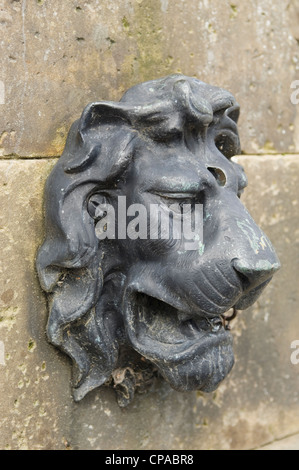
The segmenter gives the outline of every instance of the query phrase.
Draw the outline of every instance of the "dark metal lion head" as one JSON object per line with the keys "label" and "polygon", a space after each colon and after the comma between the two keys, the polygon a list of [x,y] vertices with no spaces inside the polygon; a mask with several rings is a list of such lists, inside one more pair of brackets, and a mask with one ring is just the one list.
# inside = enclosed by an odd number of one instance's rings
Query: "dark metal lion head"
{"label": "dark metal lion head", "polygon": [[[48,293],[50,313],[47,330],[49,341],[72,357],[75,367],[73,390],[75,400],[80,400],[91,390],[104,384],[113,385],[119,393],[119,403],[124,406],[132,399],[135,389],[142,387],[156,374],[161,374],[176,390],[214,390],[230,371],[234,361],[228,311],[245,309],[256,300],[280,265],[270,241],[256,224],[240,201],[240,196],[247,183],[242,167],[230,159],[240,151],[237,125],[239,106],[229,92],[182,75],[172,75],[165,78],[140,84],[128,90],[119,102],[103,101],[89,104],[70,130],[64,152],[48,179],[45,192],[46,202],[46,238],[38,253],[37,266],[42,288]],[[197,207],[202,207],[201,225],[198,234],[193,230],[192,247],[184,231],[176,237],[173,230],[164,237],[161,220],[168,219],[170,228],[179,227],[183,218],[188,212],[194,228],[193,216]],[[160,211],[152,226],[141,227],[143,222],[152,222],[150,210],[154,207]]]}

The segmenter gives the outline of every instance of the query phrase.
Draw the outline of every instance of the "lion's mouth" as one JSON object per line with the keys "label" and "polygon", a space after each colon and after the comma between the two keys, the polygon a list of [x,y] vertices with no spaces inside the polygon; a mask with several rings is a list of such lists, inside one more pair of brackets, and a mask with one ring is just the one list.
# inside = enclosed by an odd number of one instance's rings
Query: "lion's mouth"
{"label": "lion's mouth", "polygon": [[150,360],[157,360],[175,363],[188,360],[221,343],[232,344],[232,338],[226,326],[223,315],[215,314],[216,315],[197,312],[188,312],[178,309],[163,301],[146,294],[136,291],[129,296],[126,309],[126,325],[127,333],[135,349]]}
{"label": "lion's mouth", "polygon": [[[128,337],[133,347],[142,355],[153,361],[164,361],[164,363],[177,363],[193,359],[197,356],[204,356],[207,350],[232,346],[232,336],[229,331],[227,320],[233,317],[237,309],[242,310],[248,308],[255,301],[269,281],[267,280],[261,284],[251,289],[246,280],[236,273],[235,270],[228,272],[218,267],[217,273],[217,289],[213,289],[213,300],[206,290],[212,283],[207,284],[207,271],[205,277],[201,276],[200,283],[187,283],[191,287],[188,292],[180,289],[168,289],[167,284],[172,285],[175,281],[171,278],[168,282],[160,285],[148,273],[144,272],[127,285],[124,295],[124,303],[123,307],[126,331]],[[176,282],[178,286],[182,284]]]}
{"label": "lion's mouth", "polygon": [[165,344],[179,344],[184,343],[189,339],[198,339],[200,336],[209,332],[214,333],[218,332],[224,325],[222,318],[218,315],[203,316],[183,312],[160,300],[141,293],[137,293],[138,315],[136,320],[138,324],[139,334],[143,333],[152,339],[156,339]]}

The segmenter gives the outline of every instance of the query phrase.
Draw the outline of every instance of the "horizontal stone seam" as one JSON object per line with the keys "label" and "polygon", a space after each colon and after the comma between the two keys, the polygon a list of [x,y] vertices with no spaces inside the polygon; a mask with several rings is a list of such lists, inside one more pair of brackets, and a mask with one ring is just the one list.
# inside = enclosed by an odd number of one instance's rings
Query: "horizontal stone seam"
{"label": "horizontal stone seam", "polygon": [[11,161],[28,160],[26,161],[35,160],[47,160],[58,159],[61,157],[59,156],[19,156],[16,155],[12,156],[0,156],[0,161]]}
{"label": "horizontal stone seam", "polygon": [[298,431],[290,434],[287,434],[282,437],[276,438],[271,441],[268,442],[252,449],[249,450],[258,450],[262,449],[262,448],[272,444],[281,442],[289,438],[293,437],[298,436],[299,439],[299,429]]}
{"label": "horizontal stone seam", "polygon": [[239,159],[251,157],[262,159],[266,159],[274,157],[286,158],[291,157],[298,157],[299,159],[299,154],[298,152],[296,153],[280,153],[256,154],[245,154],[235,155],[233,158]]}
{"label": "horizontal stone seam", "polygon": [[[24,156],[14,155],[12,156],[9,155],[5,156],[0,156],[0,161],[16,161],[23,160],[27,161],[34,160],[47,160],[58,159],[61,157],[59,156]],[[299,153],[277,153],[261,154],[253,153],[255,154],[250,154],[246,153],[246,154],[235,155],[234,157],[238,158],[247,157],[260,157],[258,158],[267,157],[272,157],[279,156],[279,157],[298,156],[299,158]]]}

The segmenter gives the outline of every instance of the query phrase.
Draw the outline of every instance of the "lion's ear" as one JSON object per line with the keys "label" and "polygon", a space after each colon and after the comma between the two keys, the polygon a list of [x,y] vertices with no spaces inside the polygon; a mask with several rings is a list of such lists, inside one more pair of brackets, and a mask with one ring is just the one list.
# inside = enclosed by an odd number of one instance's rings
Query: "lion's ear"
{"label": "lion's ear", "polygon": [[78,157],[73,159],[70,163],[69,161],[63,170],[67,173],[76,173],[81,172],[93,163],[97,157],[100,153],[101,149],[101,144],[99,143],[90,149],[87,153],[83,152],[84,153],[79,153]]}
{"label": "lion's ear", "polygon": [[[65,173],[79,173],[91,166],[101,152],[102,145],[98,140],[99,126],[109,123],[116,124],[120,119],[122,123],[129,123],[128,115],[125,111],[126,106],[122,106],[115,102],[96,102],[88,105],[84,110],[79,121],[76,122],[74,127],[70,130],[70,136],[67,141],[64,154],[68,156],[64,169]],[[96,135],[92,135],[92,130],[97,130]],[[87,136],[90,132],[91,134],[87,139]],[[95,138],[97,141],[95,144]]]}
{"label": "lion's ear", "polygon": [[115,122],[119,120],[123,121],[130,124],[125,108],[127,107],[116,102],[110,101],[103,101],[101,102],[97,102],[91,103],[87,105],[82,114],[80,119],[78,132],[82,135],[84,140],[84,134],[89,131],[97,127],[102,124],[108,123],[112,121]]}

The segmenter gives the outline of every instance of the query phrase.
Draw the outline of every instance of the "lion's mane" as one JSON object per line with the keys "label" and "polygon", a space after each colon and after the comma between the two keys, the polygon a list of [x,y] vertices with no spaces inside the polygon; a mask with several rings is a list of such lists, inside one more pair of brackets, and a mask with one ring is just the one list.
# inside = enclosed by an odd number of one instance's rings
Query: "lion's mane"
{"label": "lion's mane", "polygon": [[[222,122],[237,135],[238,107],[232,95],[226,91],[181,75],[173,75],[166,78],[141,84],[130,89],[119,102],[104,101],[88,105],[79,120],[74,123],[69,133],[64,152],[47,180],[45,195],[45,239],[38,252],[37,269],[42,287],[48,295],[50,311],[47,328],[49,341],[70,356],[75,365],[74,384],[74,399],[79,400],[91,390],[107,381],[117,364],[119,352],[119,337],[116,323],[112,320],[113,308],[109,307],[109,299],[105,299],[105,282],[102,271],[102,254],[101,244],[95,234],[95,222],[87,211],[87,200],[93,190],[113,184],[123,173],[134,157],[136,137],[141,134],[147,139],[162,140],[171,137],[178,128],[188,122],[195,126],[208,125],[221,109]],[[238,151],[239,142],[235,141],[222,151],[229,157]],[[117,274],[117,282],[123,282],[121,274]],[[222,145],[220,133],[218,145]]]}

